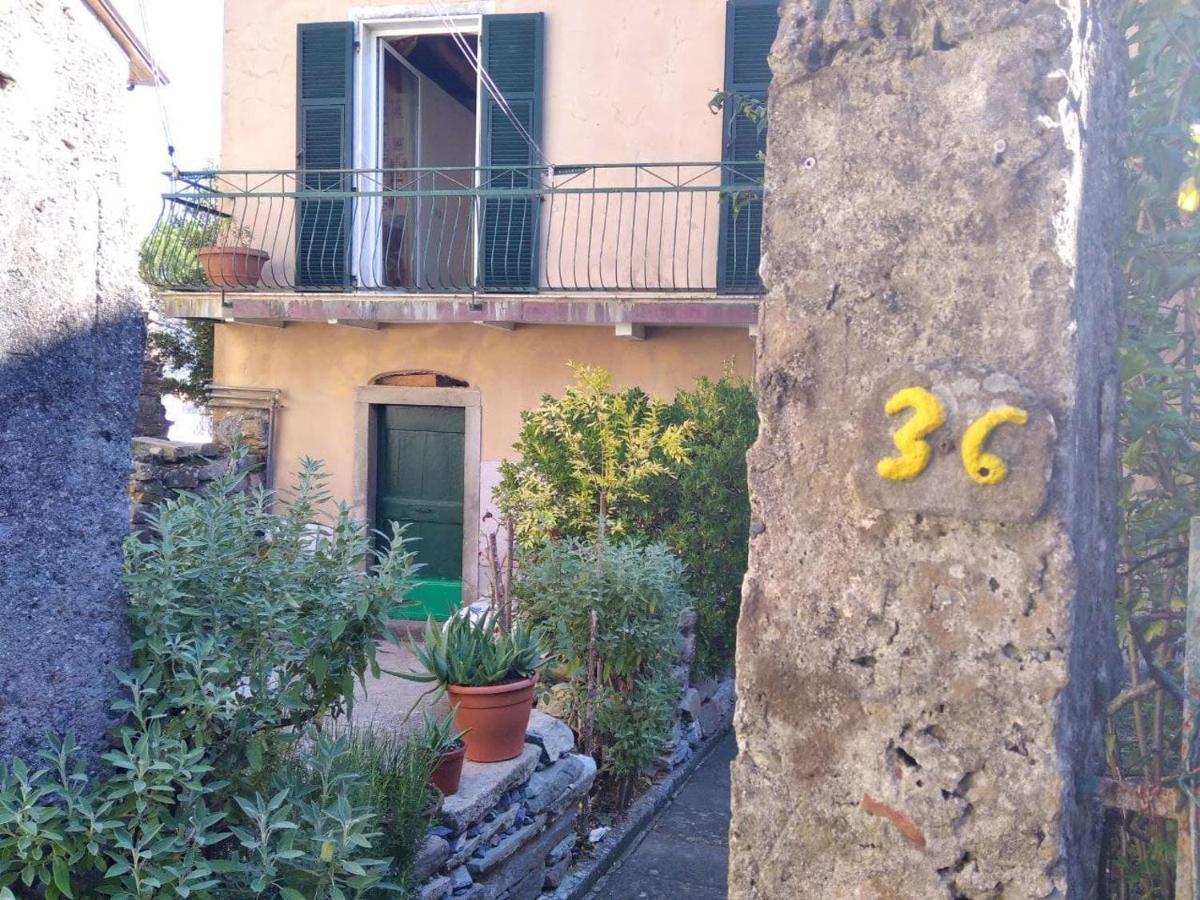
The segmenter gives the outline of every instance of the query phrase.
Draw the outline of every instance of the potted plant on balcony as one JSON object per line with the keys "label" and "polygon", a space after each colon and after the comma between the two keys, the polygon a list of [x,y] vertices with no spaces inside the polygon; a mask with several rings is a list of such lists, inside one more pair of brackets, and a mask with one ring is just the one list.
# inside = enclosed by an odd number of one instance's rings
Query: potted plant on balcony
{"label": "potted plant on balcony", "polygon": [[438,718],[427,712],[423,712],[424,726],[423,742],[429,750],[434,761],[429,781],[445,796],[450,796],[456,793],[459,786],[465,754],[465,743],[463,739],[466,732],[458,728],[455,723],[456,709],[444,718]]}
{"label": "potted plant on balcony", "polygon": [[422,644],[410,640],[411,650],[424,670],[400,674],[411,681],[434,682],[447,691],[455,707],[454,720],[457,727],[465,732],[466,759],[476,762],[496,762],[516,757],[522,752],[538,671],[547,661],[537,638],[524,626],[519,625],[507,632],[500,628],[497,612],[491,611],[477,618],[467,614],[456,615],[440,627],[430,617]]}
{"label": "potted plant on balcony", "polygon": [[257,285],[264,267],[270,257],[266,251],[252,246],[253,235],[250,229],[233,224],[232,220],[226,219],[214,229],[212,243],[198,248],[195,252],[208,283],[214,287],[229,288],[251,288]]}

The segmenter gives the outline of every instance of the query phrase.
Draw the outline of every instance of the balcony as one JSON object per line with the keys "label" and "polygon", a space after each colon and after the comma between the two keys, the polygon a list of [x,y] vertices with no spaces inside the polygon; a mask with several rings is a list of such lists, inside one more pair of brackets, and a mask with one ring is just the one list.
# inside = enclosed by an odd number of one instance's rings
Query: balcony
{"label": "balcony", "polygon": [[761,162],[745,163],[596,164],[549,167],[175,172],[156,229],[142,250],[141,271],[146,281],[168,293],[168,310],[176,315],[269,320],[304,319],[385,321],[614,322],[751,325],[756,320],[762,207]]}

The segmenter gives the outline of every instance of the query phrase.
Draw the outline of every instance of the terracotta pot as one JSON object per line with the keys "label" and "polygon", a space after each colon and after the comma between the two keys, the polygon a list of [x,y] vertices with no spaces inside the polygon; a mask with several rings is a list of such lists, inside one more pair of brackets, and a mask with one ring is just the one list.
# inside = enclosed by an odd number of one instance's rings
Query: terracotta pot
{"label": "terracotta pot", "polygon": [[460,742],[459,746],[441,755],[430,776],[431,783],[445,796],[450,796],[456,793],[459,786],[466,749],[464,744]]}
{"label": "terracotta pot", "polygon": [[269,256],[264,250],[238,246],[213,246],[196,249],[196,254],[210,284],[216,287],[237,288],[247,288],[256,286]]}
{"label": "terracotta pot", "polygon": [[525,735],[532,706],[536,681],[533,677],[497,685],[478,687],[450,685],[448,690],[451,706],[457,705],[455,724],[458,729],[465,730],[466,759],[475,762],[495,762],[514,758],[523,752],[525,741]]}

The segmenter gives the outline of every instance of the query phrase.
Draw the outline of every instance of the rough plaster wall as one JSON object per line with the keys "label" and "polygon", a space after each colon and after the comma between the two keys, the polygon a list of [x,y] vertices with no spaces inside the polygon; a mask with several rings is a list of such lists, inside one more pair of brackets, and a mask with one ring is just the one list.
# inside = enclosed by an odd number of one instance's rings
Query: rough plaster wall
{"label": "rough plaster wall", "polygon": [[[768,288],[757,373],[762,428],[749,462],[754,536],[738,637],[739,755],[734,767],[730,895],[735,898],[1089,897],[1094,887],[1099,809],[1081,788],[1100,766],[1102,707],[1115,675],[1110,610],[1114,590],[1116,329],[1112,227],[1123,215],[1117,146],[1124,92],[1120,44],[1107,2],[844,0],[786,0],[773,56],[765,272]],[[1033,523],[990,523],[870,509],[857,500],[850,477],[862,425],[862,401],[888,369],[937,361],[1017,375],[1052,412],[1059,427],[1050,497]]]}
{"label": "rough plaster wall", "polygon": [[74,729],[84,742],[94,742],[107,726],[114,670],[127,662],[127,641],[120,581],[120,543],[129,528],[126,484],[130,468],[130,439],[142,367],[143,330],[135,272],[136,246],[126,221],[125,196],[117,176],[123,139],[121,112],[129,62],[89,10],[76,0],[49,3],[15,0],[0,19],[0,345],[0,757],[33,751],[46,731]]}

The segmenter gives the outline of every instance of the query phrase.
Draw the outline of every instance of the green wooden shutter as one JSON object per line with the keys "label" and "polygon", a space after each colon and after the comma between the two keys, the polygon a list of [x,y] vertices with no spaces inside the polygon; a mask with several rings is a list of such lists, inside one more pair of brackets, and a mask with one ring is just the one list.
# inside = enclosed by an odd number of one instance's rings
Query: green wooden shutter
{"label": "green wooden shutter", "polygon": [[[299,192],[347,192],[353,190],[352,176],[342,171],[352,167],[352,141],[354,30],[351,22],[298,24],[297,37],[297,179]],[[346,289],[350,284],[350,232],[353,209],[349,197],[333,197],[329,199],[299,199],[297,205],[296,282],[300,288]]]}
{"label": "green wooden shutter", "polygon": [[[483,64],[508,104],[515,119],[539,145],[542,137],[544,15],[540,13],[483,16],[482,49]],[[533,196],[483,199],[480,235],[480,279],[483,289],[497,291],[536,291],[537,276],[540,198]],[[485,89],[481,94],[483,172],[480,181],[483,188],[512,189],[537,188],[540,184],[539,157],[499,104]]]}
{"label": "green wooden shutter", "polygon": [[[726,103],[722,157],[724,164],[722,182],[729,190],[723,193],[720,227],[718,270],[718,290],[731,293],[754,293],[762,290],[758,270],[761,254],[762,208],[761,195],[737,194],[738,185],[761,185],[764,168],[757,155],[766,150],[766,132],[759,134],[755,123],[736,113],[736,103]],[[730,0],[727,9],[724,91],[766,102],[771,75],[767,57],[779,26],[777,0]]]}

